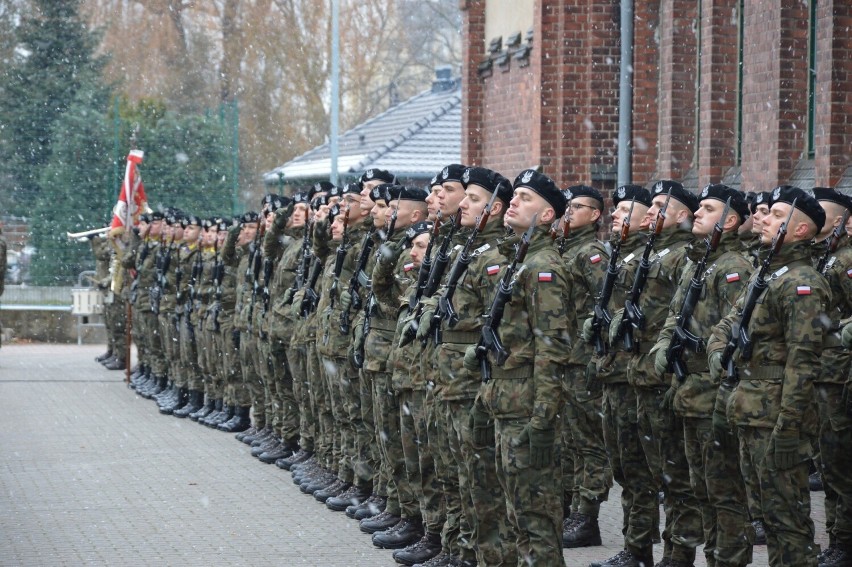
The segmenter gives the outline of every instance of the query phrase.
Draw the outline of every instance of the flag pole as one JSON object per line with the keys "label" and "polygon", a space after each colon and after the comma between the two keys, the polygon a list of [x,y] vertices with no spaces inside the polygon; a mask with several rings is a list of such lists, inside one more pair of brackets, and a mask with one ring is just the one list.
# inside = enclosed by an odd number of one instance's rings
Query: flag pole
{"label": "flag pole", "polygon": [[[125,380],[126,386],[130,387],[130,378],[132,363],[132,326],[133,307],[129,296],[126,308],[126,331],[125,335],[126,351],[126,357]],[[126,172],[124,183],[127,183],[126,193],[127,201],[127,212],[125,222],[125,231],[132,231],[132,216],[131,203],[134,203],[132,192],[132,188]],[[131,134],[130,141],[131,150],[137,149],[137,135],[139,131],[139,124],[135,123]],[[127,232],[128,238],[128,244],[130,237],[129,232]],[[129,168],[130,163],[129,160],[127,163]]]}

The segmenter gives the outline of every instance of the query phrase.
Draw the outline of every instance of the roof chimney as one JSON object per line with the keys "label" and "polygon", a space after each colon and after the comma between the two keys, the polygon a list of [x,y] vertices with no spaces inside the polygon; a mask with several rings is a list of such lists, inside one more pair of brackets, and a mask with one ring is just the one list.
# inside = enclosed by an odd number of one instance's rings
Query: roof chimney
{"label": "roof chimney", "polygon": [[436,67],[435,72],[436,78],[433,82],[431,91],[434,93],[452,90],[456,87],[456,82],[452,77],[452,67],[449,65],[444,65]]}

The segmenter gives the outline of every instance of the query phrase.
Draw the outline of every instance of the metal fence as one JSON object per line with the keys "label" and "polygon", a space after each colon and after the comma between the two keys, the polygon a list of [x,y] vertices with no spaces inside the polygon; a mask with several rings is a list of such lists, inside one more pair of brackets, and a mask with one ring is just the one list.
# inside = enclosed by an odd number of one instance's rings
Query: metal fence
{"label": "metal fence", "polygon": [[66,306],[70,309],[72,302],[72,286],[59,286],[55,287],[37,286],[15,285],[6,285],[4,294],[0,298],[0,302],[3,306],[22,305],[45,306]]}

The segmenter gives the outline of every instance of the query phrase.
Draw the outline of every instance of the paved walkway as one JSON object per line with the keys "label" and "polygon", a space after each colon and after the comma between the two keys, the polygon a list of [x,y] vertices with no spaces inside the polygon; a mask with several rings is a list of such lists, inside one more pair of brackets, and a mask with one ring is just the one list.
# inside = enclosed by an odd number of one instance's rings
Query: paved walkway
{"label": "paved walkway", "polygon": [[[103,349],[95,346],[46,345],[6,345],[0,353],[0,565],[253,565],[394,566],[390,552],[375,549],[354,521],[331,511],[297,489],[288,473],[251,457],[247,446],[234,440],[233,436],[158,413],[153,402],[142,399],[124,386],[121,373],[107,371],[92,361]],[[616,490],[602,509],[603,547],[565,551],[566,565],[573,567],[613,555],[621,545],[619,496]],[[812,498],[819,542],[825,545],[821,492]],[[756,548],[754,565],[767,565],[765,548]]]}

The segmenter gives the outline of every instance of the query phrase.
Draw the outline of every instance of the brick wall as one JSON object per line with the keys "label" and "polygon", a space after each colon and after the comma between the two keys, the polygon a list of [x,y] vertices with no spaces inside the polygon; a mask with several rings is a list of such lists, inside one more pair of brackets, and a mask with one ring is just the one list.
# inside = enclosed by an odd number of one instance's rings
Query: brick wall
{"label": "brick wall", "polygon": [[482,165],[481,127],[484,113],[483,84],[477,73],[477,67],[484,55],[482,47],[485,40],[485,0],[460,0],[460,7],[463,13],[462,30],[462,54],[463,58],[462,73],[462,92],[464,110],[462,114],[462,162],[471,165]]}
{"label": "brick wall", "polygon": [[844,170],[852,161],[852,39],[849,32],[852,27],[852,5],[846,0],[820,0],[817,6],[817,43],[816,50],[819,55],[816,68],[815,149],[816,186],[833,186],[837,184]]}

